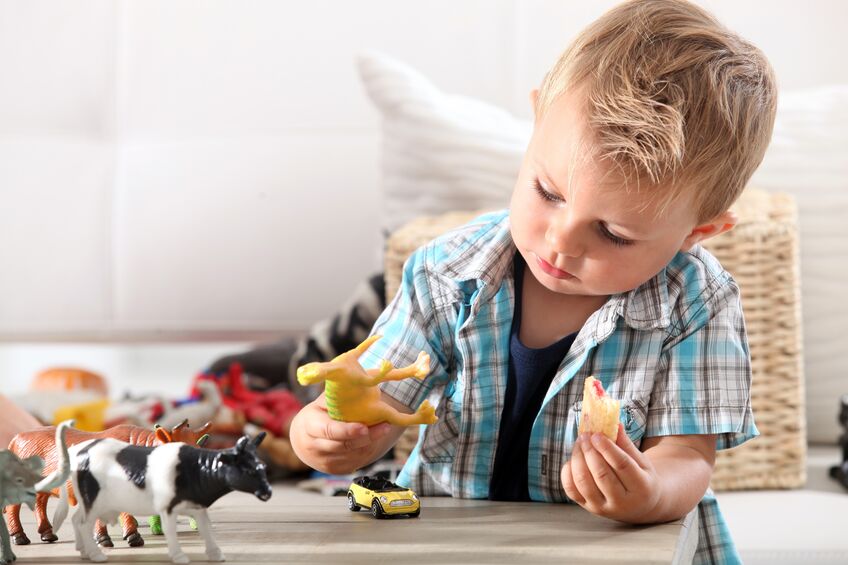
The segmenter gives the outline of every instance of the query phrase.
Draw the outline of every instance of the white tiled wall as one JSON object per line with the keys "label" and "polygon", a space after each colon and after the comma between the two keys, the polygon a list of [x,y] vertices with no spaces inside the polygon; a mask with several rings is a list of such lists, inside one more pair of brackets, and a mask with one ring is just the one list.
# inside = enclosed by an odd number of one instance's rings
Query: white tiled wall
{"label": "white tiled wall", "polygon": [[[234,330],[299,330],[332,312],[358,280],[379,266],[381,203],[379,187],[379,122],[354,74],[354,55],[367,48],[382,50],[413,65],[445,90],[487,100],[527,117],[527,94],[572,35],[615,2],[565,2],[561,0],[439,0],[427,3],[386,0],[254,1],[0,0],[0,285],[0,338],[8,340],[171,331]],[[848,68],[843,64],[845,5],[838,0],[809,2],[706,0],[702,3],[768,52],[786,88],[848,81]]]}

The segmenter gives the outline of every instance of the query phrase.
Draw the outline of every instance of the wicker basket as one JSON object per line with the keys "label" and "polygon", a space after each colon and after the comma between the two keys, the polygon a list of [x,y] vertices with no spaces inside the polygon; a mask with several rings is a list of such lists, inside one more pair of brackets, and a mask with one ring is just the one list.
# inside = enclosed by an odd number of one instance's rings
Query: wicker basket
{"label": "wicker basket", "polygon": [[[707,241],[705,245],[740,284],[749,342],[753,371],[752,402],[756,423],[761,435],[739,447],[719,452],[711,485],[714,490],[793,488],[802,486],[806,480],[805,468],[806,448],[801,339],[797,228],[795,201],[789,196],[748,189],[734,207],[741,220],[734,230]],[[441,216],[418,218],[395,232],[388,240],[385,261],[386,291],[389,298],[393,297],[399,287],[403,263],[413,251],[438,235],[471,219],[476,213],[452,213]],[[396,448],[401,457],[409,453],[417,437],[417,429],[412,428],[402,437]]]}

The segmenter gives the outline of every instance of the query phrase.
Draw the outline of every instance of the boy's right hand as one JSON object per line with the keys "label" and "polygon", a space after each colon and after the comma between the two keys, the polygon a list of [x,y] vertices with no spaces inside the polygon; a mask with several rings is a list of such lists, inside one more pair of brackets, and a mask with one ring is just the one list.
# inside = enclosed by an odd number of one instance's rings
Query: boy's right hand
{"label": "boy's right hand", "polygon": [[361,423],[346,422],[333,420],[328,414],[323,393],[316,400],[306,405],[291,421],[290,438],[294,451],[301,460],[314,469],[331,474],[349,474],[379,458],[391,447],[396,439],[390,437],[393,426],[387,423],[381,423],[370,427]]}

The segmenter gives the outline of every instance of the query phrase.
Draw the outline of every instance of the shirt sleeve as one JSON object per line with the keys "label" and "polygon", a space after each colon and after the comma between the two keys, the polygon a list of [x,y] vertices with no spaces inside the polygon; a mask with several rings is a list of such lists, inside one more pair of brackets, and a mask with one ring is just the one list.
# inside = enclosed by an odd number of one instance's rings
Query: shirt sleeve
{"label": "shirt sleeve", "polygon": [[727,273],[721,279],[682,306],[684,310],[679,327],[673,328],[664,346],[647,413],[646,436],[717,434],[717,450],[734,447],[758,435],[754,422],[750,399],[751,379],[751,363],[738,286]]}
{"label": "shirt sleeve", "polygon": [[444,317],[434,305],[432,293],[432,275],[427,268],[427,255],[433,251],[427,246],[415,252],[405,263],[400,287],[398,293],[379,317],[371,333],[382,336],[363,356],[360,361],[364,368],[378,367],[384,358],[398,368],[414,363],[421,350],[430,355],[430,372],[424,379],[410,378],[398,381],[388,381],[381,384],[381,390],[401,403],[414,410],[427,398],[436,387],[443,386],[448,380],[447,368],[451,343],[443,338],[444,333],[441,323]]}

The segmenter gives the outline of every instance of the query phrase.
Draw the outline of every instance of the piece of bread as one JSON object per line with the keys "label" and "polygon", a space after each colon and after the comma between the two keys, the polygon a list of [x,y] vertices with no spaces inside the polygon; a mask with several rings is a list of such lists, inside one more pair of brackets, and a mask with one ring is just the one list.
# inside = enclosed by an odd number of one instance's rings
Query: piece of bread
{"label": "piece of bread", "polygon": [[581,414],[578,429],[578,434],[601,432],[615,443],[618,432],[620,405],[619,400],[614,400],[606,395],[602,383],[590,375],[585,379]]}

